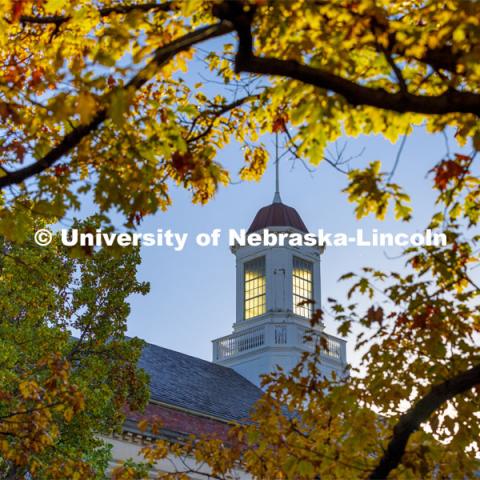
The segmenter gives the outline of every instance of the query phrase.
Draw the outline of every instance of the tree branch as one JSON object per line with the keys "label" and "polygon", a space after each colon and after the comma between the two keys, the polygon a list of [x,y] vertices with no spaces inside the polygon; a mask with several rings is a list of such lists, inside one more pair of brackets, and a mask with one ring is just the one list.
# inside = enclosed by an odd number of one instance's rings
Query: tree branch
{"label": "tree branch", "polygon": [[415,403],[413,407],[401,416],[393,431],[393,435],[383,456],[368,478],[372,480],[386,479],[388,476],[400,463],[406,448],[410,436],[417,430],[423,422],[427,421],[433,412],[457,395],[466,392],[475,386],[480,385],[480,364],[479,364],[439,384],[432,387],[428,394]]}
{"label": "tree branch", "polygon": [[[0,177],[0,189],[22,182],[29,178],[46,170],[80,143],[84,138],[97,129],[109,117],[108,108],[104,107],[97,112],[87,124],[77,126],[43,157],[34,163],[14,171],[9,171],[4,175]],[[220,22],[216,24],[200,28],[181,37],[164,46],[158,48],[155,52],[152,61],[128,82],[121,90],[129,92],[133,90],[138,90],[154,76],[160,68],[173,58],[177,54],[200,42],[223,35],[232,31],[232,27],[224,22]]]}
{"label": "tree branch", "polygon": [[415,95],[403,92],[391,93],[381,88],[374,88],[364,86],[324,70],[310,67],[291,60],[281,60],[273,58],[262,58],[254,56],[243,57],[237,55],[236,69],[237,73],[243,71],[252,73],[286,77],[327,90],[332,91],[342,96],[353,106],[364,105],[402,113],[440,114],[457,113],[470,113],[480,117],[480,94],[449,89],[440,95],[432,96]]}
{"label": "tree branch", "polygon": [[269,57],[261,57],[254,55],[251,28],[254,12],[253,6],[249,10],[245,10],[242,0],[231,0],[222,4],[213,11],[220,19],[231,21],[240,39],[235,60],[235,69],[237,73],[246,72],[256,74],[286,77],[336,93],[345,98],[347,102],[354,106],[364,105],[402,113],[441,114],[456,113],[470,113],[480,117],[480,94],[469,92],[460,91],[449,88],[442,94],[429,96],[412,94],[402,90],[395,93],[390,92],[384,89],[365,86],[324,69],[311,67],[300,63],[294,60],[286,60]]}
{"label": "tree branch", "polygon": [[[133,11],[140,11],[144,12],[153,11],[167,11],[171,9],[173,2],[168,1],[163,3],[150,2],[141,4],[120,5],[102,8],[98,10],[100,16],[103,17],[113,14],[127,14]],[[47,25],[50,24],[56,25],[57,27],[70,20],[72,16],[57,15],[43,16],[23,15],[19,17],[20,23],[39,24]]]}
{"label": "tree branch", "polygon": [[401,92],[408,95],[408,88],[402,73],[400,69],[396,64],[392,56],[391,52],[386,49],[380,44],[377,43],[377,48],[382,52],[386,59],[388,63],[391,67],[398,81],[400,88]]}
{"label": "tree branch", "polygon": [[[207,127],[203,130],[195,135],[188,138],[185,140],[189,143],[195,142],[209,134],[213,127],[217,118],[226,113],[240,106],[253,99],[258,98],[258,95],[247,95],[225,105],[220,105],[215,108],[211,108],[200,113],[194,120],[192,126],[194,127],[200,118],[204,118],[211,117],[210,121]],[[193,133],[193,129],[191,129],[191,133]]]}

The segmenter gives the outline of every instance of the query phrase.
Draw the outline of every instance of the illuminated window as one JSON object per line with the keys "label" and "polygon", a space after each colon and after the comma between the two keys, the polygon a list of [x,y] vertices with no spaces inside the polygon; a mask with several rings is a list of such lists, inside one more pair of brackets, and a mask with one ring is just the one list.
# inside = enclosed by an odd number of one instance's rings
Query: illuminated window
{"label": "illuminated window", "polygon": [[261,257],[244,264],[244,294],[245,304],[244,302],[245,319],[249,319],[264,314],[266,311],[266,286],[265,263],[265,257]]}
{"label": "illuminated window", "polygon": [[294,313],[301,316],[309,318],[312,316],[313,306],[312,300],[313,300],[313,264],[297,257],[293,257],[293,305]]}

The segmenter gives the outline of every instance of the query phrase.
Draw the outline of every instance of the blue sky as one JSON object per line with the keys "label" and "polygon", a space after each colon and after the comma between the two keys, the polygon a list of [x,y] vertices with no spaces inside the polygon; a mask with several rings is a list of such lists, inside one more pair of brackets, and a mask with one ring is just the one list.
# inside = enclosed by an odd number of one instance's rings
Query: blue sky
{"label": "blue sky", "polygon": [[[247,228],[260,207],[271,203],[274,191],[274,165],[272,161],[265,175],[260,182],[244,182],[221,189],[213,200],[205,206],[191,205],[189,193],[175,187],[172,191],[173,205],[168,211],[145,219],[139,230],[146,232],[159,228],[188,233],[190,237],[219,227],[224,232],[219,247],[198,247],[191,239],[183,251],[177,252],[165,247],[143,247],[142,252],[143,262],[139,270],[139,278],[151,282],[151,293],[145,297],[136,296],[131,299],[132,310],[128,324],[128,333],[159,345],[206,359],[211,359],[211,339],[230,333],[235,317],[235,258],[229,250],[226,233],[229,228]],[[427,173],[445,154],[445,141],[442,135],[429,135],[420,127],[407,139],[394,179],[411,195],[414,212],[413,220],[407,224],[395,221],[391,215],[383,222],[372,218],[356,221],[353,206],[341,190],[346,186],[347,178],[324,162],[311,175],[299,162],[295,165],[285,158],[281,165],[281,193],[283,202],[297,209],[310,231],[314,232],[320,228],[330,232],[353,232],[360,226],[368,231],[375,227],[384,232],[423,231],[433,210],[434,196]],[[327,249],[322,259],[322,283],[324,300],[328,297],[343,298],[347,285],[337,281],[341,274],[368,266],[391,270],[402,269],[402,261],[390,258],[398,255],[401,250],[394,248],[366,248],[351,246]],[[384,171],[390,171],[399,147],[379,137],[362,137],[357,139],[342,139],[348,142],[347,151],[354,155],[364,149],[363,155],[352,163],[352,167],[364,165],[373,160],[382,160]],[[240,150],[233,144],[222,151],[218,160],[235,172],[242,166]],[[335,328],[332,320],[326,316],[326,331],[334,334]],[[273,138],[263,138],[265,143],[273,153]],[[355,364],[357,360],[349,343],[350,360]]]}
{"label": "blue sky", "polygon": [[[169,210],[144,219],[138,230],[142,232],[155,232],[160,229],[189,234],[189,240],[184,250],[179,252],[163,247],[143,247],[139,278],[152,284],[150,294],[144,297],[136,296],[131,298],[131,313],[128,323],[128,334],[142,338],[149,342],[209,360],[211,356],[211,339],[231,333],[235,317],[235,258],[229,249],[226,232],[230,229],[248,228],[258,210],[272,201],[274,190],[274,163],[270,162],[266,173],[260,182],[243,182],[220,189],[214,199],[205,206],[193,205],[189,193],[180,188],[171,188],[173,203]],[[326,231],[352,233],[359,227],[369,231],[374,228],[384,232],[410,232],[423,231],[434,209],[434,197],[431,180],[426,173],[447,153],[443,135],[429,135],[419,127],[407,139],[393,180],[401,185],[412,198],[414,213],[412,221],[407,224],[395,221],[391,215],[383,222],[370,218],[356,221],[353,206],[342,191],[347,184],[347,178],[324,162],[310,174],[300,163],[284,158],[281,164],[281,194],[283,202],[297,209],[310,231],[315,232],[321,227]],[[327,297],[343,298],[348,286],[337,281],[341,274],[368,266],[386,270],[401,270],[403,261],[391,258],[401,254],[398,248],[366,248],[351,246],[327,249],[322,258],[322,292],[324,303]],[[390,171],[395,161],[400,142],[393,144],[379,136],[340,139],[339,146],[347,142],[346,156],[364,153],[350,164],[352,168],[362,167],[374,160],[382,161],[384,171]],[[238,144],[231,144],[220,153],[217,159],[234,174],[243,166],[242,153]],[[211,231],[216,228],[222,229],[222,239],[218,247],[198,247],[193,240],[196,234]],[[212,77],[205,63],[195,59],[185,77],[189,84]],[[211,51],[222,51],[222,43],[235,40],[229,37],[211,41],[202,46],[201,54]],[[228,93],[217,83],[205,84],[206,94]],[[271,136],[260,139],[273,155],[275,140]],[[327,333],[336,333],[333,321],[327,316],[325,320]],[[91,213],[92,205],[88,201],[82,206],[81,215]],[[349,341],[349,358],[354,364],[358,361]],[[461,151],[451,137],[449,143],[452,151]]]}

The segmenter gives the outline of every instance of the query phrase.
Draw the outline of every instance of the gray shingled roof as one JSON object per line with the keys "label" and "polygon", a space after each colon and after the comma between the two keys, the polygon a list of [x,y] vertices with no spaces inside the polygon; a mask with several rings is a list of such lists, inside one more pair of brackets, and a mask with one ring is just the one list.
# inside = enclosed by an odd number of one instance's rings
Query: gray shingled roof
{"label": "gray shingled roof", "polygon": [[146,344],[138,365],[150,375],[150,383],[151,399],[170,405],[176,406],[222,419],[238,421],[245,420],[248,416],[252,406],[262,396],[262,391],[248,380],[231,369],[194,357],[175,351],[151,344]]}

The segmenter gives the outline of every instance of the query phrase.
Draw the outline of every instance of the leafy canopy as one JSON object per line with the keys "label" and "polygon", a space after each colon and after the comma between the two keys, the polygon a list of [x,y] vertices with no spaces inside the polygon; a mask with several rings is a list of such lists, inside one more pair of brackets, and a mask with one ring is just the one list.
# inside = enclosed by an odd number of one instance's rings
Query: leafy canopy
{"label": "leafy canopy", "polygon": [[125,334],[129,306],[125,299],[131,294],[147,292],[148,286],[135,280],[136,269],[140,260],[138,251],[125,250],[120,254],[99,250],[81,258],[74,258],[56,236],[50,247],[39,247],[29,240],[20,245],[0,237],[0,478],[24,478],[27,472],[35,478],[50,479],[66,479],[101,478],[109,460],[109,449],[99,436],[115,431],[123,424],[125,406],[139,410],[148,398],[148,383],[145,375],[136,365],[143,343],[137,339],[127,340]]}
{"label": "leafy canopy", "polygon": [[[131,227],[146,215],[169,207],[169,188],[174,183],[191,191],[195,202],[208,202],[220,185],[228,183],[232,173],[216,160],[217,152],[230,142],[240,143],[246,163],[239,173],[242,179],[258,179],[264,171],[268,157],[260,137],[273,131],[281,134],[285,147],[316,165],[324,158],[325,145],[343,135],[380,134],[393,141],[411,132],[414,125],[424,125],[430,132],[441,132],[451,126],[459,143],[471,142],[479,149],[480,77],[480,5],[473,1],[308,0],[270,1],[172,1],[141,3],[112,1],[2,0],[0,26],[0,116],[2,120],[0,147],[0,232],[12,238],[25,238],[28,221],[15,200],[19,193],[31,196],[28,208],[49,215],[63,216],[68,208],[79,208],[84,193],[92,195],[100,212],[119,209]],[[369,197],[369,186],[349,188],[350,199],[360,202],[358,215],[374,212],[384,215],[386,201],[393,200],[398,218],[409,218],[408,197],[394,184]],[[352,172],[350,182],[362,184],[368,174],[374,183],[380,180],[378,167],[368,172]],[[198,76],[199,60],[207,63],[213,85]]]}

